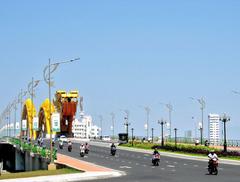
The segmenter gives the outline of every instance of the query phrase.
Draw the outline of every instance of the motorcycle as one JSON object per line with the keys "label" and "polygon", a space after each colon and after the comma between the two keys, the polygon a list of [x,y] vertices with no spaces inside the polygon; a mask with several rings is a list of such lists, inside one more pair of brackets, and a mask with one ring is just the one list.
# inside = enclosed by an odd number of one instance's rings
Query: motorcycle
{"label": "motorcycle", "polygon": [[114,156],[115,156],[116,152],[116,147],[112,147],[111,150],[111,155]]}
{"label": "motorcycle", "polygon": [[212,175],[217,175],[218,173],[218,161],[216,160],[210,160],[209,162],[208,171],[210,175],[214,174]]}
{"label": "motorcycle", "polygon": [[85,154],[88,154],[89,153],[89,149],[87,148],[85,148]]}
{"label": "motorcycle", "polygon": [[157,154],[153,154],[152,161],[153,166],[159,166],[160,159],[160,155],[158,152]]}
{"label": "motorcycle", "polygon": [[59,148],[62,149],[63,149],[63,143],[59,143]]}
{"label": "motorcycle", "polygon": [[71,152],[72,150],[72,145],[68,145],[68,152]]}
{"label": "motorcycle", "polygon": [[84,149],[81,149],[80,152],[80,157],[84,157],[85,152]]}

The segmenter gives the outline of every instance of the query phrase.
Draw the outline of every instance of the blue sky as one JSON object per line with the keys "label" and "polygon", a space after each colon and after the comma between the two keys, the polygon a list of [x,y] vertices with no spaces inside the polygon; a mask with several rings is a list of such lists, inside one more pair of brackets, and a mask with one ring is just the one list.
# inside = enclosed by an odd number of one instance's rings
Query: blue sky
{"label": "blue sky", "polygon": [[[174,107],[172,126],[178,128],[181,136],[188,129],[194,130],[194,123],[200,121],[200,111],[198,103],[191,100],[187,97],[204,97],[207,103],[205,113],[205,126],[207,126],[207,113],[226,113],[231,116],[231,120],[228,124],[229,138],[240,139],[240,96],[232,94],[230,90],[240,90],[239,80],[240,76],[239,68],[240,64],[239,57],[240,39],[239,34],[240,2],[236,0],[222,1],[195,1],[189,0],[173,1],[50,1],[33,2],[29,1],[8,1],[0,1],[0,56],[1,88],[0,92],[2,96],[0,106],[1,111],[19,93],[21,88],[25,89],[33,76],[37,79],[42,79],[42,72],[49,58],[56,61],[80,57],[81,61],[62,66],[54,73],[55,86],[52,90],[63,89],[69,90],[78,89],[84,97],[85,112],[93,116],[95,123],[99,123],[98,115],[103,115],[104,123],[104,134],[110,133],[110,113],[115,111],[117,122],[116,127],[118,132],[124,131],[123,124],[124,113],[119,109],[128,109],[130,113],[130,123],[138,135],[144,135],[145,112],[139,105],[147,105],[151,107],[150,126],[156,129],[155,133],[159,134],[159,127],[156,123],[159,118],[167,118],[168,114],[166,109],[158,102],[171,102]],[[37,109],[48,93],[46,84],[42,82],[37,89],[35,98]]]}

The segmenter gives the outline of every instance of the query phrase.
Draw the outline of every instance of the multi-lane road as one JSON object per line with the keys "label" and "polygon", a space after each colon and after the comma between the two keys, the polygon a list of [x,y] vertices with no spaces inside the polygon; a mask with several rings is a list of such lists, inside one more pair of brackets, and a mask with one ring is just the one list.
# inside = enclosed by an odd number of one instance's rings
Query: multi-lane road
{"label": "multi-lane road", "polygon": [[[207,162],[201,161],[192,160],[169,157],[163,156],[161,158],[160,166],[153,167],[151,163],[151,154],[129,151],[118,149],[117,153],[114,157],[110,155],[110,147],[97,146],[93,145],[90,146],[90,153],[86,156],[84,158],[80,158],[79,153],[79,148],[80,144],[74,143],[72,152],[68,152],[66,145],[63,150],[58,150],[59,153],[65,154],[75,158],[117,170],[123,171],[127,174],[119,178],[115,178],[109,179],[107,181],[118,182],[184,182],[240,182],[240,166],[223,164],[220,164],[219,169],[219,173],[217,176],[209,175],[207,173]],[[96,180],[100,182],[106,181],[106,180]]]}

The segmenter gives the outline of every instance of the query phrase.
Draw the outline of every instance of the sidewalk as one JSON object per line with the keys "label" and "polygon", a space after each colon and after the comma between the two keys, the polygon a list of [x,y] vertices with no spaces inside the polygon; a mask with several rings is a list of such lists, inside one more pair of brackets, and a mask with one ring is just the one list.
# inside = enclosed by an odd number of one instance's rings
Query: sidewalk
{"label": "sidewalk", "polygon": [[47,176],[34,177],[28,178],[22,178],[14,179],[0,180],[0,182],[54,182],[68,182],[81,181],[92,180],[103,179],[119,177],[127,174],[123,173],[125,172],[118,171],[112,170],[114,169],[107,168],[90,163],[73,158],[65,155],[59,154],[57,154],[57,161],[54,162],[56,163],[66,165],[66,166],[77,169],[84,172],[80,173],[70,174],[59,175]]}
{"label": "sidewalk", "polygon": [[54,163],[63,164],[69,167],[77,169],[81,171],[90,172],[113,172],[114,170],[100,166],[94,164],[79,160],[75,158],[70,157],[65,155],[59,154],[57,154],[57,161]]}

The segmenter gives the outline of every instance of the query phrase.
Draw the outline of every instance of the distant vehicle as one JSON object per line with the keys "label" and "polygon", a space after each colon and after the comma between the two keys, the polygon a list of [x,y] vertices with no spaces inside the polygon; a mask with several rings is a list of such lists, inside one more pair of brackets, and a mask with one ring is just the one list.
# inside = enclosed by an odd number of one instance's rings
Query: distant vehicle
{"label": "distant vehicle", "polygon": [[119,133],[119,144],[124,144],[128,142],[128,134],[126,133]]}
{"label": "distant vehicle", "polygon": [[106,135],[104,136],[102,136],[102,140],[105,141],[111,141],[111,140],[110,136]]}
{"label": "distant vehicle", "polygon": [[66,136],[62,135],[61,137],[60,135],[59,141],[62,141],[66,143],[68,142],[68,140]]}

